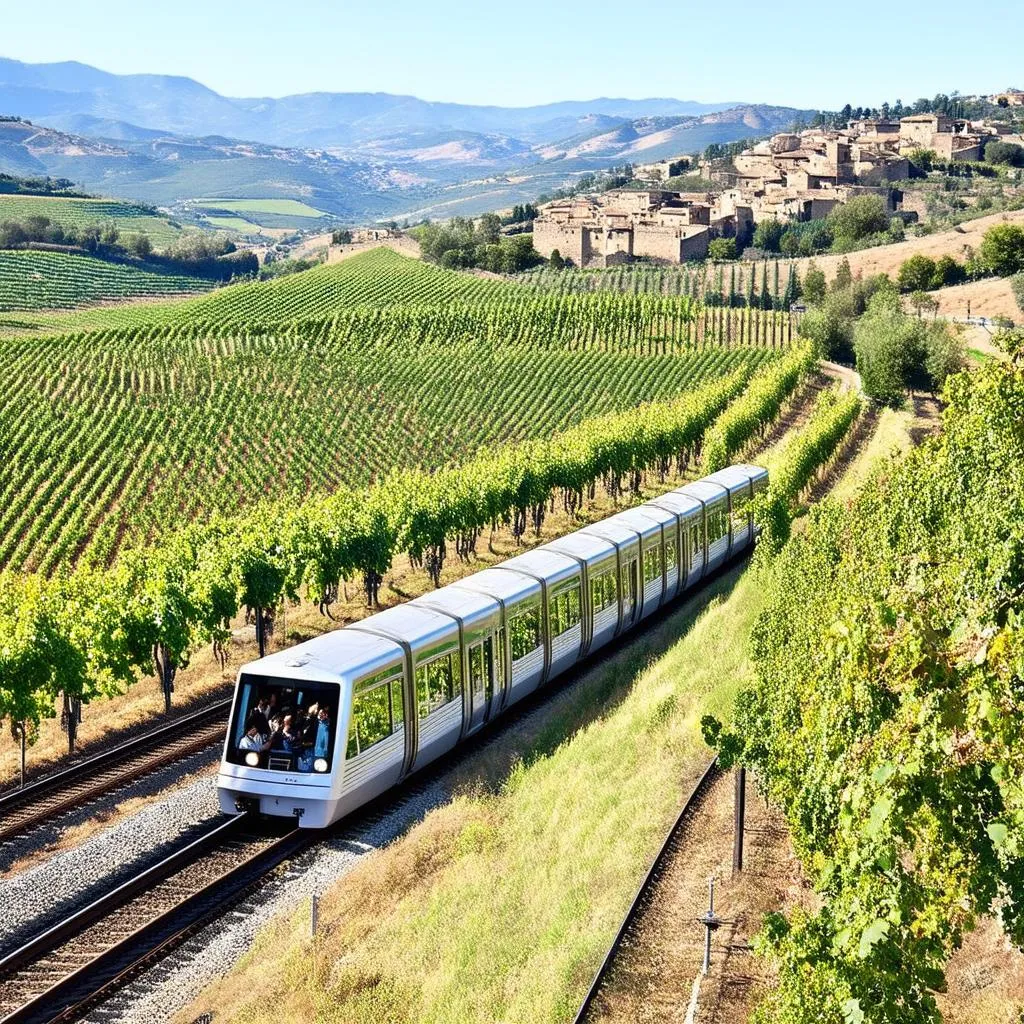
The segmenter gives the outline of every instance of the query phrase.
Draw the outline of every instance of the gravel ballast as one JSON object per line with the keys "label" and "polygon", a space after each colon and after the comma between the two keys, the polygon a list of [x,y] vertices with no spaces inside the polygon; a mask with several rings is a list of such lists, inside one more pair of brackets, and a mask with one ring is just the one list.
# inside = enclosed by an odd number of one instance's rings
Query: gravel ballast
{"label": "gravel ballast", "polygon": [[205,777],[171,790],[178,779],[202,771],[216,763],[216,754],[205,750],[91,802],[3,845],[0,851],[0,863],[5,867],[57,840],[65,829],[82,823],[130,799],[164,793],[148,806],[69,849],[55,852],[47,860],[3,880],[4,912],[0,917],[0,953],[8,951],[20,941],[58,922],[158,860],[203,834],[220,815],[213,776]]}

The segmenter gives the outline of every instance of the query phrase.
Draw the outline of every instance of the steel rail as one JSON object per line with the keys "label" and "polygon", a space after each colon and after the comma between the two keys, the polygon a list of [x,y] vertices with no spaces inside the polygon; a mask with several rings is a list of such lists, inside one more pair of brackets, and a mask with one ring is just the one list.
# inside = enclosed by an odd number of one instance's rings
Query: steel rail
{"label": "steel rail", "polygon": [[[74,1019],[129,977],[158,961],[212,918],[236,902],[244,888],[257,884],[275,866],[320,839],[319,831],[294,829],[259,846],[253,853],[231,863],[236,854],[229,845],[251,828],[246,814],[219,822],[205,835],[96,900],[65,921],[32,938],[0,962],[0,990],[17,982],[17,972],[30,972],[40,964],[44,975],[55,969],[45,967],[46,957],[54,953],[58,963],[67,962],[66,972],[42,990],[30,992],[27,999],[1,1019],[2,1024],[47,1024]],[[141,924],[96,954],[83,956],[73,948],[65,955],[62,948],[123,909],[134,916],[132,902],[139,899]],[[198,869],[197,884],[181,898],[161,899],[160,883],[173,882],[191,868]],[[209,879],[199,868],[219,852],[228,863],[225,869]]]}
{"label": "steel rail", "polygon": [[[220,741],[231,701],[227,699],[208,706],[151,730],[66,768],[45,775],[21,788],[0,795],[0,841],[8,840],[67,810],[74,808],[144,774],[155,771]],[[171,745],[167,750],[159,750],[163,744]],[[194,741],[189,743],[190,732]]]}
{"label": "steel rail", "polygon": [[716,755],[709,763],[684,802],[664,841],[652,860],[644,877],[608,949],[574,1018],[574,1024],[584,1024],[595,1000],[603,987],[624,941],[668,861],[671,848],[681,832],[696,804],[720,772]]}

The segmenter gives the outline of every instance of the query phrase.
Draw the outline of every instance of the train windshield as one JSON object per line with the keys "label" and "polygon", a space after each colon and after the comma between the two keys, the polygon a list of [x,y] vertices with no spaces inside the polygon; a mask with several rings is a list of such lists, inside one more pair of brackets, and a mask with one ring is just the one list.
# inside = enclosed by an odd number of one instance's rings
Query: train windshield
{"label": "train windshield", "polygon": [[231,724],[226,759],[233,763],[275,771],[311,773],[329,772],[333,757],[340,690],[338,684],[284,679],[251,674],[241,676],[234,717]]}

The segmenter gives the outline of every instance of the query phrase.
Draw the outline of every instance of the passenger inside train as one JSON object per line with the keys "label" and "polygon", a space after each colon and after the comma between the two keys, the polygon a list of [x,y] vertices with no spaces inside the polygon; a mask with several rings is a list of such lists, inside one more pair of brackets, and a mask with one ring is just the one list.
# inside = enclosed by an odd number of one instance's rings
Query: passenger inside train
{"label": "passenger inside train", "polygon": [[228,746],[227,759],[237,764],[285,772],[323,773],[329,770],[334,747],[334,725],[339,689],[335,684],[244,676],[241,683],[230,735],[233,741]]}

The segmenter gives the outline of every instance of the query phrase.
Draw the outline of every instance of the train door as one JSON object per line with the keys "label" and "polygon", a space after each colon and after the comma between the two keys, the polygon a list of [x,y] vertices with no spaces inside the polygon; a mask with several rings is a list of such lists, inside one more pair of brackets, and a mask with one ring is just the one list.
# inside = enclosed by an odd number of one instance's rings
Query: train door
{"label": "train door", "polygon": [[479,727],[497,710],[500,702],[500,695],[496,696],[494,677],[494,660],[493,637],[489,636],[470,646],[468,653],[471,705],[471,730]]}
{"label": "train door", "polygon": [[630,556],[623,564],[622,598],[623,604],[623,629],[628,628],[634,623],[638,609],[638,559]]}

